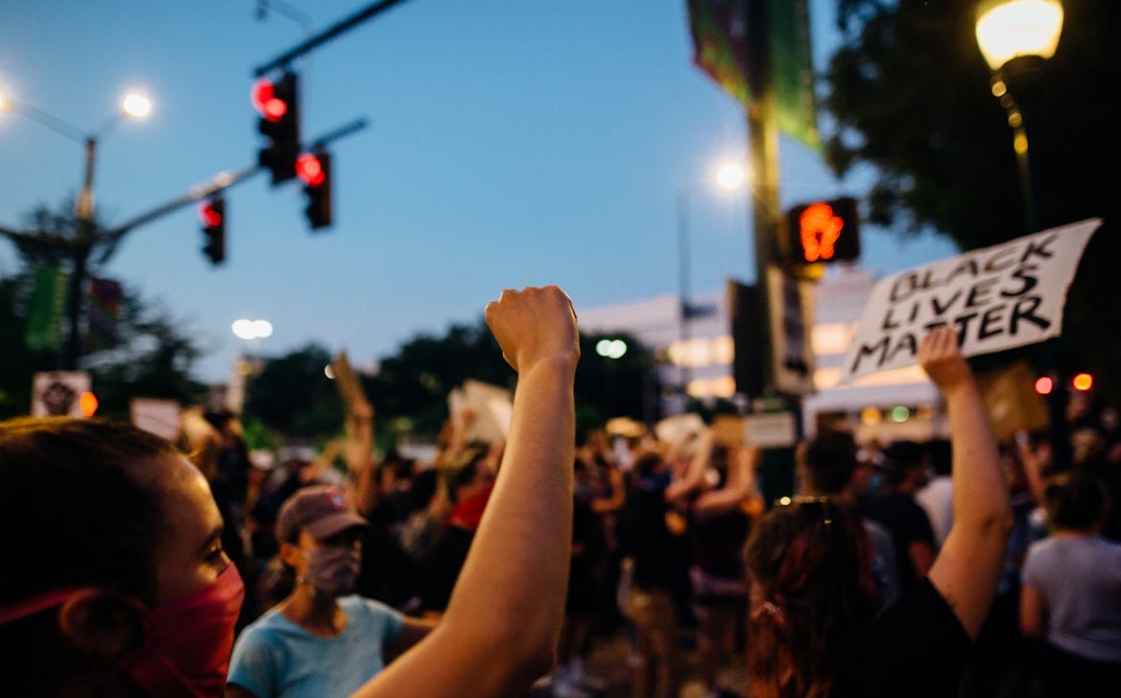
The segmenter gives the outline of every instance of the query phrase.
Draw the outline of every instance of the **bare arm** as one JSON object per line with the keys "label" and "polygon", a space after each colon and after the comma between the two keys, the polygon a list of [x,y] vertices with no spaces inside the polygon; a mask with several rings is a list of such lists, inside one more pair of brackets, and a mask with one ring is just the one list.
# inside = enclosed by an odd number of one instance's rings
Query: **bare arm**
{"label": "bare arm", "polygon": [[486,318],[508,361],[519,374],[510,431],[496,485],[447,609],[438,626],[423,640],[353,695],[357,698],[458,698],[466,692],[480,698],[524,698],[532,682],[551,668],[562,620],[571,544],[575,429],[573,381],[579,354],[575,317],[567,296],[556,286],[503,292],[501,299],[487,306]]}
{"label": "bare arm", "polygon": [[667,488],[666,495],[667,500],[677,500],[691,493],[702,485],[704,478],[704,474],[709,464],[715,441],[715,435],[710,428],[700,434],[695,451],[684,476],[674,482]]}
{"label": "bare arm", "polygon": [[729,512],[740,508],[752,495],[754,488],[754,474],[758,458],[758,450],[752,447],[738,446],[729,462],[729,470],[727,483],[722,489],[708,492],[698,497],[694,505],[695,512],[701,517]]}
{"label": "bare arm", "polygon": [[934,329],[921,343],[918,354],[921,364],[945,398],[949,417],[952,449],[953,506],[953,525],[929,575],[931,582],[947,601],[971,638],[976,638],[994,598],[1013,521],[1008,489],[1001,471],[998,450],[977,384],[958,347],[956,332],[945,326]]}
{"label": "bare arm", "polygon": [[1030,639],[1043,639],[1046,634],[1046,615],[1044,598],[1040,589],[1029,585],[1024,585],[1021,590],[1019,612],[1019,623],[1022,635]]}

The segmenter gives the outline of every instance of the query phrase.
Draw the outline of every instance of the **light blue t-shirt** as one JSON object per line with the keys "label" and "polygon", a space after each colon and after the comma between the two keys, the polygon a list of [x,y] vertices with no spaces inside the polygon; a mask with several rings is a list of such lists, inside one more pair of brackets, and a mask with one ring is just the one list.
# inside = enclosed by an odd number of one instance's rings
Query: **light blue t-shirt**
{"label": "light blue t-shirt", "polygon": [[259,698],[345,698],[384,668],[383,647],[398,636],[405,622],[402,614],[378,602],[358,596],[348,596],[337,599],[347,618],[346,628],[339,636],[331,638],[319,637],[298,626],[273,608],[244,629],[235,642],[227,682],[241,686]]}

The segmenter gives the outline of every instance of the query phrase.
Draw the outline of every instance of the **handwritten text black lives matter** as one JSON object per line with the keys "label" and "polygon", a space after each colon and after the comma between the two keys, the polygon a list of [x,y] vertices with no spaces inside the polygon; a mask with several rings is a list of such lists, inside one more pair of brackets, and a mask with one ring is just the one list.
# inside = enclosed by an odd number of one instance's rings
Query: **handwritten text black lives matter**
{"label": "handwritten text black lives matter", "polygon": [[[986,255],[963,258],[944,275],[939,275],[930,267],[900,274],[893,279],[888,297],[889,304],[878,323],[879,336],[871,341],[858,339],[859,343],[851,359],[850,372],[856,374],[877,370],[896,361],[901,353],[913,356],[922,337],[935,326],[950,325],[957,329],[960,343],[965,344],[971,337],[978,345],[1006,334],[1014,337],[1030,328],[1043,333],[1062,320],[1042,313],[1041,272],[1055,254],[1054,246],[1061,235],[1057,232],[1045,237],[998,248]],[[874,366],[861,365],[870,361]]]}

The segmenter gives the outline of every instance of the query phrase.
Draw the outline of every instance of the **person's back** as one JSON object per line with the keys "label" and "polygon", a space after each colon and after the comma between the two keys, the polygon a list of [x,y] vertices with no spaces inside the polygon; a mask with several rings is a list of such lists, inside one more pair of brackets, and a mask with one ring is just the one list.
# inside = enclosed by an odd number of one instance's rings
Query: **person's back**
{"label": "person's back", "polygon": [[[811,497],[833,497],[851,505],[855,505],[854,478],[858,466],[856,442],[849,432],[830,429],[823,429],[799,445],[796,454],[796,466],[804,494]],[[877,608],[882,610],[894,602],[900,594],[895,544],[890,531],[880,523],[865,516],[861,516],[863,527],[871,545],[871,571],[875,586]]]}
{"label": "person's back", "polygon": [[1020,623],[1024,636],[1044,642],[1037,668],[1039,675],[1050,695],[1111,696],[1121,679],[1121,544],[1101,536],[1101,526],[1111,505],[1104,485],[1097,477],[1077,471],[1064,482],[1051,486],[1048,505],[1053,530],[1047,537],[1031,544],[1022,572],[1023,586],[1020,601]]}
{"label": "person's back", "polygon": [[854,508],[830,497],[796,497],[787,506],[774,507],[757,522],[745,550],[750,590],[747,666],[751,698],[874,698],[903,695],[955,697],[974,642],[988,613],[999,580],[1011,522],[1011,508],[979,388],[958,347],[956,332],[947,327],[936,328],[919,344],[918,359],[946,401],[953,444],[955,489],[971,496],[955,498],[954,526],[927,576],[889,608],[876,616],[869,560],[869,544]]}
{"label": "person's back", "polygon": [[925,510],[916,501],[915,494],[925,479],[925,455],[920,444],[910,441],[896,441],[884,448],[876,465],[882,476],[882,493],[867,500],[862,509],[863,514],[886,528],[894,541],[900,592],[905,592],[915,587],[917,583],[930,569],[938,548],[934,533]]}

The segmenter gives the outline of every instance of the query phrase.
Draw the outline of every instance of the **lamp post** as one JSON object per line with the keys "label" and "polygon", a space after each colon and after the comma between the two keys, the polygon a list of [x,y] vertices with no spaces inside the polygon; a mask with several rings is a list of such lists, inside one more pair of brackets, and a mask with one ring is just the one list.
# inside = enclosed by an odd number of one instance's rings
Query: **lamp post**
{"label": "lamp post", "polygon": [[[976,36],[979,47],[991,70],[991,90],[1006,112],[1009,125],[1012,129],[1026,233],[1035,233],[1049,225],[1042,216],[1038,195],[1038,183],[1029,154],[1031,127],[1030,113],[1025,117],[1024,103],[1031,103],[1021,91],[1019,102],[1013,95],[1010,82],[1022,87],[1039,72],[1044,62],[1053,56],[1059,43],[1063,20],[1063,8],[1060,0],[986,0],[978,5],[976,15]],[[1053,466],[1061,471],[1069,468],[1072,459],[1069,426],[1066,415],[1068,397],[1058,338],[1045,341],[1043,348],[1043,359],[1056,386],[1048,396]]]}
{"label": "lamp post", "polygon": [[[692,196],[688,188],[678,191],[677,211],[679,303],[679,338],[682,348],[679,367],[679,372],[681,383],[681,394],[685,401],[683,408],[688,406],[688,388],[691,378],[688,349],[691,338],[690,323],[692,316],[691,293],[691,260]],[[727,191],[739,190],[745,185],[747,177],[745,168],[737,162],[724,162],[717,168],[714,180],[719,189]]]}
{"label": "lamp post", "polygon": [[93,186],[98,143],[126,117],[146,118],[151,110],[151,103],[145,96],[131,91],[123,99],[119,109],[98,129],[87,133],[63,120],[29,104],[0,95],[0,111],[11,111],[38,123],[65,137],[82,145],[84,150],[84,163],[82,185],[75,207],[77,237],[65,243],[72,253],[73,265],[68,293],[68,315],[69,329],[64,364],[67,369],[75,370],[81,351],[80,322],[82,306],[82,289],[86,277],[89,254],[98,240],[94,223],[95,212]]}

